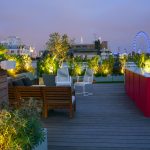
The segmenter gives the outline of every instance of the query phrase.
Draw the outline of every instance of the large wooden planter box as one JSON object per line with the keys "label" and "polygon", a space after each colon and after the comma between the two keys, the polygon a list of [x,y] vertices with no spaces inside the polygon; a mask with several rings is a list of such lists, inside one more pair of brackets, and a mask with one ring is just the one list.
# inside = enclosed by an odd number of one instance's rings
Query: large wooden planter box
{"label": "large wooden planter box", "polygon": [[8,102],[8,86],[7,79],[7,75],[6,71],[0,70],[0,104],[3,102]]}

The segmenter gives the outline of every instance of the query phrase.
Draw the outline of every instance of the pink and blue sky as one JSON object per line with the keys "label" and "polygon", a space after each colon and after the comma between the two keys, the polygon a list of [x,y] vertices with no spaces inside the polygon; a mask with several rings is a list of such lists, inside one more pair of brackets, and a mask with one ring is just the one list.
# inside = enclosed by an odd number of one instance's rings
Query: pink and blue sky
{"label": "pink and blue sky", "polygon": [[112,50],[118,49],[119,46],[121,50],[123,48],[130,49],[131,47],[132,41],[136,33],[142,30],[143,31],[150,35],[150,0],[1,0],[0,5],[0,41],[8,36],[19,36],[25,44],[35,46],[37,50],[44,49],[46,43],[48,39],[49,34],[55,32],[59,32],[62,34],[66,33],[71,38],[75,38],[78,43],[82,35],[84,43],[92,43],[95,36],[99,37],[103,40],[107,40],[109,43],[109,48]]}

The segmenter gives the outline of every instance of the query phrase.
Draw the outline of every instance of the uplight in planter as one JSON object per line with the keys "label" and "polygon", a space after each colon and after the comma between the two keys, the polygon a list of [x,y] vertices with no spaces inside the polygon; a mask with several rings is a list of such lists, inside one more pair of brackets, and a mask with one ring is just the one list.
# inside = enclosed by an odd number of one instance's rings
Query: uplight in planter
{"label": "uplight in planter", "polygon": [[49,73],[53,73],[54,71],[54,70],[53,66],[50,66]]}
{"label": "uplight in planter", "polygon": [[147,60],[146,60],[144,64],[145,64],[144,69],[144,70],[146,73],[150,73],[150,59],[149,59]]}
{"label": "uplight in planter", "polygon": [[15,77],[16,75],[16,73],[14,69],[11,69],[7,70],[7,71],[10,76],[11,76]]}
{"label": "uplight in planter", "polygon": [[122,67],[120,71],[122,75],[123,73],[124,75],[124,67]]}

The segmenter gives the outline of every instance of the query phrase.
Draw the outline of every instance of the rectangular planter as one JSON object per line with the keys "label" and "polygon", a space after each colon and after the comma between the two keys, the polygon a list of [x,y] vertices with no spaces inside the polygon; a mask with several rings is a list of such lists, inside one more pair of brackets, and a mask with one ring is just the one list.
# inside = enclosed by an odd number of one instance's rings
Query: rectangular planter
{"label": "rectangular planter", "polygon": [[102,77],[103,76],[99,77],[94,77],[94,80],[97,82],[112,82],[112,76]]}
{"label": "rectangular planter", "polygon": [[124,75],[118,75],[116,76],[112,76],[112,81],[119,82],[120,81],[124,81]]}
{"label": "rectangular planter", "polygon": [[115,82],[124,81],[124,76],[122,75],[120,76],[119,74],[118,76],[114,76],[100,77],[94,77],[94,80],[97,82]]}

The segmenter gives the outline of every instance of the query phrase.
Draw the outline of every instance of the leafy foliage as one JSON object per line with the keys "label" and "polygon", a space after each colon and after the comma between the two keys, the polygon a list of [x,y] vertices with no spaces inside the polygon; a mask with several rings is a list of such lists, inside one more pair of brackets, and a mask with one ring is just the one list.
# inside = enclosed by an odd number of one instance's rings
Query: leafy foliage
{"label": "leafy foliage", "polygon": [[101,72],[102,76],[107,76],[108,74],[112,74],[113,67],[112,69],[112,67],[113,65],[109,59],[107,60],[108,59],[104,60],[103,61],[101,67]]}
{"label": "leafy foliage", "polygon": [[57,73],[58,65],[58,61],[53,58],[55,57],[52,57],[49,53],[48,55],[44,57],[40,62],[39,60],[38,67],[39,72],[40,76],[42,73],[51,74],[56,74]]}
{"label": "leafy foliage", "polygon": [[65,59],[70,46],[70,42],[68,36],[65,34],[61,36],[59,33],[53,33],[51,34],[50,34],[48,42],[46,43],[47,47],[47,49],[51,52],[54,59],[55,61],[55,59],[59,62],[60,66],[61,64],[64,60]]}
{"label": "leafy foliage", "polygon": [[19,110],[13,110],[15,111],[7,110],[2,110],[0,113],[0,149],[5,150],[11,149],[16,150],[31,150],[41,142],[44,140],[44,134],[41,123],[40,123],[39,119],[36,114],[32,109],[21,109]]}
{"label": "leafy foliage", "polygon": [[78,76],[81,75],[82,71],[82,67],[80,63],[74,62],[74,68],[72,73],[74,76]]}
{"label": "leafy foliage", "polygon": [[93,70],[93,71],[95,75],[98,70],[99,63],[100,57],[98,55],[93,57],[89,60],[88,61],[88,67]]}
{"label": "leafy foliage", "polygon": [[148,73],[150,73],[150,58],[145,61],[144,71]]}
{"label": "leafy foliage", "polygon": [[25,72],[34,72],[34,70],[32,66],[32,61],[30,57],[31,56],[25,55],[20,55],[22,56],[18,55],[6,55],[6,58],[7,60],[16,61],[16,68],[13,70],[14,74]]}
{"label": "leafy foliage", "polygon": [[76,58],[69,58],[67,61],[67,63],[69,67],[69,71],[70,75],[74,76],[78,76],[83,75],[84,71],[82,67],[82,61],[78,61],[80,60],[78,58],[80,57]]}
{"label": "leafy foliage", "polygon": [[123,56],[119,59],[120,63],[120,68],[121,66],[119,74],[124,74],[125,66],[126,63],[128,59],[128,57],[124,55],[125,56]]}
{"label": "leafy foliage", "polygon": [[148,59],[148,56],[144,53],[140,54],[134,54],[133,57],[134,62],[136,63],[138,67],[143,68],[144,66],[145,61]]}
{"label": "leafy foliage", "polygon": [[2,45],[0,43],[0,61],[5,60],[5,56],[8,50]]}

